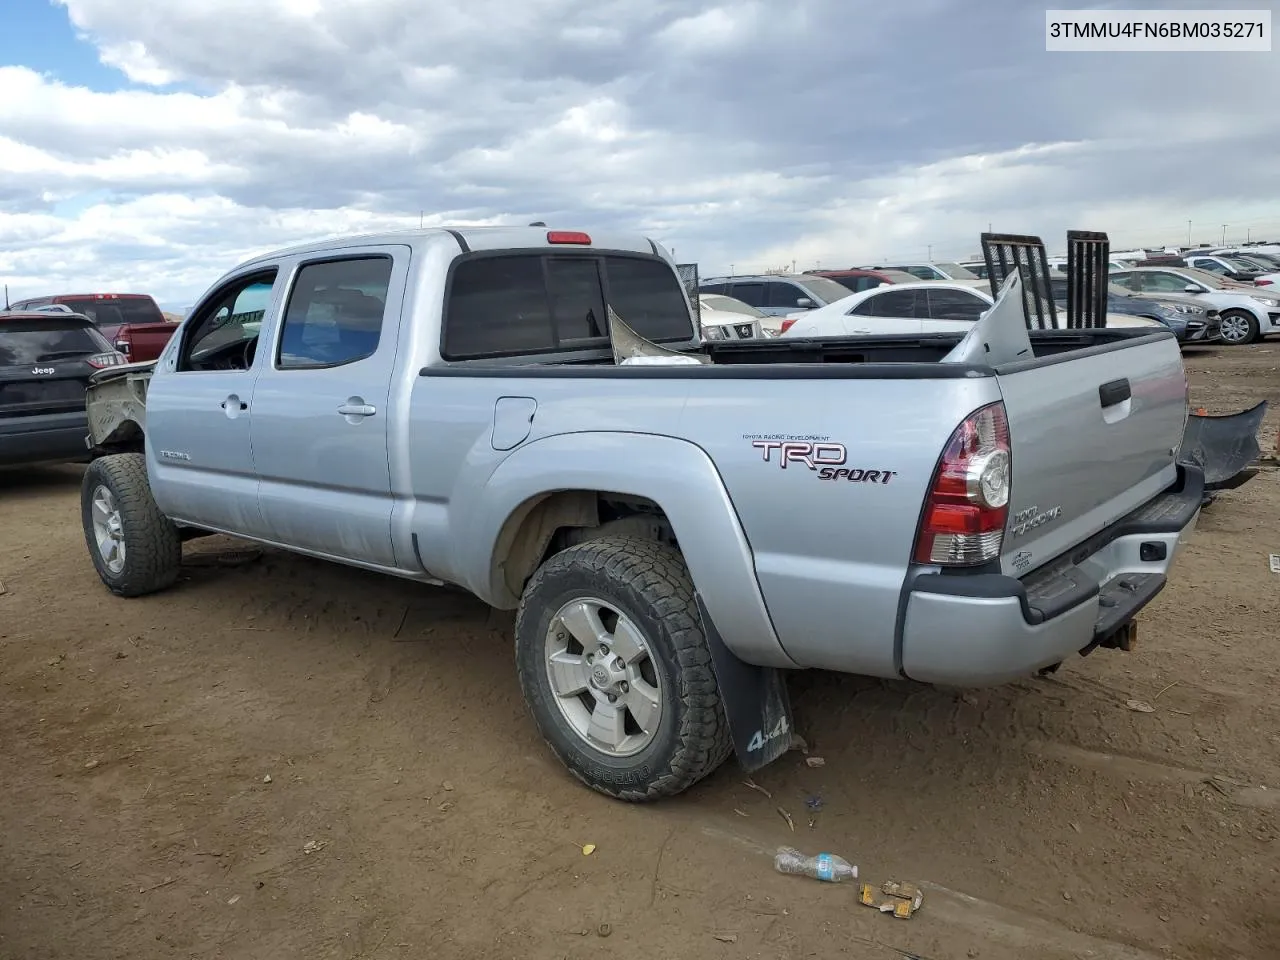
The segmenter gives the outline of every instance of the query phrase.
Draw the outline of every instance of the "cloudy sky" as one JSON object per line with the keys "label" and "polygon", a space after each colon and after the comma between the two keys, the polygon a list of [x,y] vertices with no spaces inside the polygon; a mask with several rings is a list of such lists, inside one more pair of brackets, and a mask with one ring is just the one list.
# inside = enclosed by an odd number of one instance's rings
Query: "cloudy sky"
{"label": "cloudy sky", "polygon": [[[724,5],[694,0],[166,0],[5,0],[0,45],[0,276],[15,298],[76,289],[152,292],[168,307],[187,306],[221,272],[252,253],[313,237],[419,224],[547,221],[554,226],[624,225],[656,237],[707,273],[783,266],[847,266],[887,258],[956,258],[976,253],[981,229],[1041,233],[1052,247],[1068,227],[1107,230],[1117,246],[1186,241],[1188,219],[1196,241],[1280,235],[1280,51],[1248,54],[1046,54],[1044,6],[1019,0],[875,2],[864,0],[742,0]],[[1193,9],[1217,4],[1127,1],[1088,7]]]}

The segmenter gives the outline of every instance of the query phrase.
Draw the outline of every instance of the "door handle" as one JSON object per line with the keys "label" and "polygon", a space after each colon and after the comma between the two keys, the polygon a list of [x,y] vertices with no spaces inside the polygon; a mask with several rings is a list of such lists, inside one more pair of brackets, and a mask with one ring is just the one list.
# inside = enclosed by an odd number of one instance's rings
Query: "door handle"
{"label": "door handle", "polygon": [[349,401],[342,404],[337,408],[337,412],[342,415],[348,417],[367,417],[376,414],[376,408],[372,405],[361,402]]}
{"label": "door handle", "polygon": [[1100,403],[1104,409],[1121,403],[1131,398],[1131,384],[1127,377],[1101,384],[1098,388]]}
{"label": "door handle", "polygon": [[246,402],[242,401],[235,395],[231,395],[221,402],[220,407],[225,411],[230,412],[236,410],[242,411],[247,410],[248,406]]}

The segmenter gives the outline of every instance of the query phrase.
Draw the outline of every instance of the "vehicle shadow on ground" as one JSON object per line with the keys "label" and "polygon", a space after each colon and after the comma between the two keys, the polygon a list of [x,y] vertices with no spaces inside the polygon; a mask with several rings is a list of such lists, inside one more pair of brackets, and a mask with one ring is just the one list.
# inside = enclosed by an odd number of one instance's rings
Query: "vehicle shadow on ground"
{"label": "vehicle shadow on ground", "polygon": [[50,491],[72,489],[80,486],[84,470],[84,464],[42,464],[26,466],[0,467],[0,498],[11,500],[25,497],[34,498],[45,497]]}

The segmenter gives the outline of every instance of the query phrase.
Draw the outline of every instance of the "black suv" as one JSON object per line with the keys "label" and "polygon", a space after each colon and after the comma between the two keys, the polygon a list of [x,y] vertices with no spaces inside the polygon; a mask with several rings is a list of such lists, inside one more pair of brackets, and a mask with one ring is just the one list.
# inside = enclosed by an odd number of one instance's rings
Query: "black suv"
{"label": "black suv", "polygon": [[90,376],[99,369],[124,362],[124,356],[115,351],[86,316],[71,313],[0,311],[0,466],[88,460],[85,391]]}

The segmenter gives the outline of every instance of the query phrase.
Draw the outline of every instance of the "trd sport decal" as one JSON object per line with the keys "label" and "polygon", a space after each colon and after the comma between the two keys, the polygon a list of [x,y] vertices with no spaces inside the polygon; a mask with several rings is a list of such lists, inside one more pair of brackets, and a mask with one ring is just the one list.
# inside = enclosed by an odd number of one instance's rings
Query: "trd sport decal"
{"label": "trd sport decal", "polygon": [[751,439],[752,446],[761,451],[762,460],[767,463],[777,463],[781,469],[787,469],[789,465],[799,465],[817,473],[819,480],[888,484],[891,478],[897,475],[897,471],[847,467],[848,451],[844,444],[828,441],[761,439]]}

